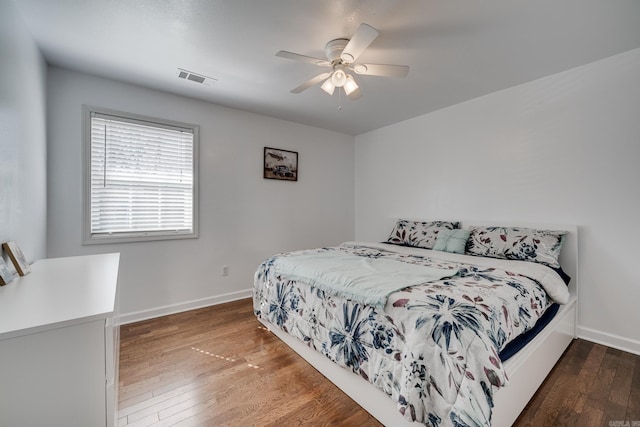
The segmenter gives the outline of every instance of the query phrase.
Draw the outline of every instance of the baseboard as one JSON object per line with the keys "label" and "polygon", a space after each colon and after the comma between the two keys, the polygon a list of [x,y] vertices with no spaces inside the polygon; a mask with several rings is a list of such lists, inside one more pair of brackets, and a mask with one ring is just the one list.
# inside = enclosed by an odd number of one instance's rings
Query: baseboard
{"label": "baseboard", "polygon": [[122,314],[118,315],[117,325],[121,325],[177,313],[196,309],[247,298],[252,296],[252,289],[245,290],[218,295],[201,299],[184,302],[145,310]]}
{"label": "baseboard", "polygon": [[578,329],[578,337],[592,342],[604,345],[638,355],[640,355],[640,341],[638,341],[623,337],[579,326]]}

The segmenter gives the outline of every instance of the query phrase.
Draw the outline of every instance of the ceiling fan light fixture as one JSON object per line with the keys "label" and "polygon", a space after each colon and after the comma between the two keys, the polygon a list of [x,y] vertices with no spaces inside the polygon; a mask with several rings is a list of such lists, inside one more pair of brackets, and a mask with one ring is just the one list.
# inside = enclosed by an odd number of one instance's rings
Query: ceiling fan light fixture
{"label": "ceiling fan light fixture", "polygon": [[343,87],[347,96],[351,95],[351,93],[352,93],[359,88],[355,80],[351,75],[347,75],[346,81]]}
{"label": "ceiling fan light fixture", "polygon": [[325,82],[321,85],[321,89],[325,91],[327,94],[332,95],[333,95],[334,91],[336,86],[333,84],[332,79],[333,78],[329,78],[325,80]]}
{"label": "ceiling fan light fixture", "polygon": [[331,77],[331,80],[333,84],[337,87],[341,87],[345,84],[347,80],[347,76],[345,72],[342,67],[337,67],[333,73]]}

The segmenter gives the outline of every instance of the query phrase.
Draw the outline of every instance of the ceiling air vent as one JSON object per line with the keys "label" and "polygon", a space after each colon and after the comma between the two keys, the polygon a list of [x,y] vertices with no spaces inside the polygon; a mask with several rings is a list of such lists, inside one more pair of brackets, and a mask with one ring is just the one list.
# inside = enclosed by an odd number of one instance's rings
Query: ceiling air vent
{"label": "ceiling air vent", "polygon": [[217,79],[199,74],[183,69],[178,68],[178,77],[182,79],[189,80],[201,84],[208,86],[211,86]]}

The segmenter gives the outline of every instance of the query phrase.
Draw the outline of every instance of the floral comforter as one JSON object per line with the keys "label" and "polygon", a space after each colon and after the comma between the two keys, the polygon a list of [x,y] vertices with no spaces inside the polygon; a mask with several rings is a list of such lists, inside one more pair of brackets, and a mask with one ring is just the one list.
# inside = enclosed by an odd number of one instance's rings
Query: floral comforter
{"label": "floral comforter", "polygon": [[[278,255],[263,262],[255,274],[254,289],[254,310],[256,315],[301,340],[339,365],[351,370],[382,390],[398,403],[399,410],[407,419],[435,427],[446,426],[490,426],[493,389],[507,384],[508,380],[498,354],[510,340],[531,328],[552,302],[550,294],[559,302],[569,296],[566,287],[558,275],[547,267],[526,262],[498,260],[382,244],[346,243],[338,247],[307,250]],[[366,257],[386,258],[412,264],[459,270],[455,276],[437,281],[410,287],[391,293],[383,310],[348,300],[280,275],[272,267],[276,258],[306,253],[333,251]]]}

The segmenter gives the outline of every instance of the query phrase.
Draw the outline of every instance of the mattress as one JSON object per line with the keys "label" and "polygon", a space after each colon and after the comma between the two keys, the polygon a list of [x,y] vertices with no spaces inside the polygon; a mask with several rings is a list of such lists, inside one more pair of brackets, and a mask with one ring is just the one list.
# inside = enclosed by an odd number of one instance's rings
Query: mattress
{"label": "mattress", "polygon": [[[382,390],[397,402],[398,410],[409,420],[433,426],[458,425],[490,425],[493,390],[509,383],[499,355],[515,338],[532,329],[554,301],[550,294],[562,301],[566,286],[557,273],[542,265],[519,261],[498,260],[381,244],[348,243],[334,248],[321,248],[278,255],[263,262],[256,273],[254,284],[254,310],[257,316],[301,340],[339,365],[354,372]],[[300,276],[290,277],[278,270],[279,259],[327,252],[397,262],[400,269],[405,264],[458,271],[454,276],[413,285],[390,293],[383,307],[372,306],[313,285]]]}

